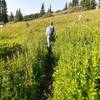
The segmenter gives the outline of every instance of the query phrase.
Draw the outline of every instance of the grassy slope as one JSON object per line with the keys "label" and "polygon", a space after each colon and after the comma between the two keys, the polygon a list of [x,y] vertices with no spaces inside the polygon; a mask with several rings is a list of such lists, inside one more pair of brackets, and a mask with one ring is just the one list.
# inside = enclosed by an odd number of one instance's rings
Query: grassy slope
{"label": "grassy slope", "polygon": [[[58,35],[60,34],[58,33],[65,31],[65,28],[68,26],[70,26],[70,24],[76,23],[78,22],[78,18],[81,13],[82,17],[82,23],[86,23],[86,24],[90,23],[92,25],[96,24],[94,23],[99,23],[100,18],[99,17],[99,10],[96,11],[96,10],[92,11],[82,12],[74,13],[70,14],[60,15],[54,17],[42,19],[32,21],[28,22],[30,23],[30,29],[31,29],[33,33],[37,33],[44,34],[46,26],[50,24],[49,23],[50,21],[54,21],[55,25],[56,26]],[[9,24],[5,26],[4,25],[3,35],[0,31],[1,36],[4,37],[5,37],[2,41],[2,38],[0,41],[0,45],[3,40],[3,43],[6,39],[6,35],[7,36],[11,38],[10,39],[8,38],[7,37],[8,42],[7,40],[8,44],[10,42],[11,44],[11,41],[16,42],[14,41],[18,42],[22,42],[23,39],[23,41],[26,40],[27,36],[26,38],[27,32],[28,34],[30,30],[29,29],[28,27],[27,29],[26,22],[19,22],[21,23]]]}
{"label": "grassy slope", "polygon": [[[55,71],[53,75],[55,81],[53,82],[53,86],[54,90],[53,91],[53,95],[51,98],[51,100],[82,100],[86,99],[93,100],[99,100],[100,92],[98,89],[100,88],[99,85],[100,81],[99,83],[100,74],[99,76],[100,69],[99,68],[99,64],[100,54],[99,56],[100,50],[100,42],[99,44],[100,38],[99,40],[100,34],[100,15],[99,11],[86,11],[88,12],[77,13],[71,14],[65,17],[64,16],[60,19],[59,17],[59,21],[61,20],[60,25],[59,23],[57,24],[59,27],[58,38],[55,44],[54,51],[60,53],[60,57],[59,59],[58,66],[55,67]],[[78,15],[81,14],[83,15],[82,22],[79,22],[78,19]]]}
{"label": "grassy slope", "polygon": [[[35,53],[34,49],[38,48],[39,41],[41,43],[43,38],[43,42],[45,38],[44,35],[46,26],[48,25],[50,21],[53,21],[55,25],[58,38],[57,39],[55,43],[53,48],[53,52],[56,54],[60,54],[59,63],[58,61],[58,66],[55,66],[54,78],[53,89],[54,87],[52,99],[55,100],[64,100],[68,99],[71,100],[76,98],[77,99],[81,100],[85,98],[89,98],[92,100],[94,100],[95,95],[97,97],[98,93],[97,89],[94,89],[95,84],[95,80],[98,79],[98,71],[97,66],[99,66],[98,62],[99,60],[99,56],[100,48],[99,50],[100,45],[99,41],[100,25],[100,11],[98,10],[93,10],[95,11],[80,12],[71,14],[61,15],[49,18],[36,20],[32,21],[29,22],[30,26],[28,29],[25,22],[17,23],[13,24],[9,24],[4,27],[3,33],[0,33],[0,45],[2,45],[6,43],[10,45],[14,43],[16,43],[24,45],[24,46],[29,48],[30,52],[30,56],[32,52],[32,49]],[[81,22],[78,21],[78,17],[81,13],[82,14],[82,18]],[[89,68],[90,68],[88,76],[92,77],[91,78],[87,78],[87,74]],[[30,34],[30,32],[29,28],[32,29],[32,34]],[[35,54],[31,55],[35,57]],[[88,61],[91,60],[91,63]],[[32,41],[32,45],[30,44]],[[87,66],[91,65],[90,66],[90,67]]]}

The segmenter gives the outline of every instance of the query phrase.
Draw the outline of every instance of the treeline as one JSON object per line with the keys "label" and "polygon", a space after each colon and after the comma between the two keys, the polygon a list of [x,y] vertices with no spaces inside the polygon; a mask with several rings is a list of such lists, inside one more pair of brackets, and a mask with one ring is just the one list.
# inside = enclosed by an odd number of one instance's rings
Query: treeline
{"label": "treeline", "polygon": [[[12,22],[12,21],[16,22],[21,21],[27,21],[35,19],[42,17],[48,17],[53,16],[52,12],[53,13],[51,5],[50,6],[46,12],[44,3],[42,3],[41,8],[39,13],[32,14],[24,16],[23,15],[20,9],[17,10],[15,15],[11,12],[10,16],[7,15],[7,5],[5,0],[0,0],[0,21],[3,21],[5,23],[9,21]],[[68,4],[68,2],[66,2],[64,8],[61,10],[57,10],[56,13],[59,12],[65,11],[66,10],[68,12],[73,12],[81,10],[84,10],[95,9],[97,5],[99,6],[97,7],[100,8],[100,0],[99,1],[99,3],[97,4],[96,1],[97,0],[71,0],[73,1]]]}
{"label": "treeline", "polygon": [[52,16],[52,12],[53,13],[51,5],[50,6],[47,11],[46,13],[44,3],[42,3],[41,8],[39,13],[32,14],[24,16],[23,15],[20,9],[16,11],[15,17],[14,15],[11,11],[11,13],[9,17],[9,21],[12,21],[10,22],[15,21],[15,22],[22,21],[27,21],[35,19],[42,17],[47,17],[45,16],[49,17],[47,16]]}
{"label": "treeline", "polygon": [[64,9],[62,10],[67,10],[69,12],[74,11],[85,10],[96,9],[97,5],[99,9],[100,7],[100,0],[99,1],[97,4],[96,0],[72,0],[72,2],[68,3],[70,4],[66,3]]}
{"label": "treeline", "polygon": [[[96,9],[97,4],[96,1],[97,0],[71,0],[73,1],[68,4],[68,2],[66,2],[64,8],[61,10],[56,11],[56,13],[59,12],[65,11],[65,10],[69,12],[83,10]],[[51,4],[47,11],[46,13],[44,2],[43,4],[42,2],[41,8],[39,13],[32,14],[24,16],[23,15],[20,10],[19,8],[19,13],[17,9],[16,14],[15,16],[11,16],[14,14],[11,13],[10,17],[10,21],[27,21],[35,19],[42,17],[48,17],[53,16],[54,11],[53,13],[52,8]],[[98,9],[100,6],[100,0],[99,1],[98,5],[99,3],[98,7],[99,5]]]}
{"label": "treeline", "polygon": [[5,0],[0,0],[0,22],[2,22],[7,23],[8,21],[7,9],[7,5]]}

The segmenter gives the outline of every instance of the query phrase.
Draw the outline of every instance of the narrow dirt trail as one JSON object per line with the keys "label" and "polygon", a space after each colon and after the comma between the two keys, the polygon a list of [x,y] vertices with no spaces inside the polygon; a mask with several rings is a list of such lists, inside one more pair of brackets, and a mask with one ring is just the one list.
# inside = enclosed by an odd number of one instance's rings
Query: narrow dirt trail
{"label": "narrow dirt trail", "polygon": [[58,61],[58,59],[59,57],[54,56],[56,55],[51,54],[50,57],[47,53],[45,56],[45,63],[44,61],[45,67],[45,76],[44,85],[43,83],[41,90],[40,91],[39,98],[38,96],[37,100],[48,100],[48,97],[51,96],[52,96],[52,89],[53,91],[52,87],[53,81],[53,76],[52,76],[54,72],[54,68],[56,65]]}
{"label": "narrow dirt trail", "polygon": [[46,58],[45,67],[45,75],[46,77],[43,88],[43,94],[41,98],[41,100],[47,100],[49,95],[52,95],[52,90],[53,76],[52,78],[53,72],[53,68],[55,64],[55,60],[53,56],[53,55],[48,56],[47,54]]}

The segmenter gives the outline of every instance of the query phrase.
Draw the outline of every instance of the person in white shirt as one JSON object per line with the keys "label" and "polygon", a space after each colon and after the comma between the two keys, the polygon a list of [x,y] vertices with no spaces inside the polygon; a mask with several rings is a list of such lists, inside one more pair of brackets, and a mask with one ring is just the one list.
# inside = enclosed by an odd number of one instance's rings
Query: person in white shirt
{"label": "person in white shirt", "polygon": [[55,27],[53,25],[53,21],[52,23],[51,21],[50,26],[48,26],[46,30],[46,35],[47,43],[48,49],[51,45],[51,42],[55,41],[55,34],[56,36]]}

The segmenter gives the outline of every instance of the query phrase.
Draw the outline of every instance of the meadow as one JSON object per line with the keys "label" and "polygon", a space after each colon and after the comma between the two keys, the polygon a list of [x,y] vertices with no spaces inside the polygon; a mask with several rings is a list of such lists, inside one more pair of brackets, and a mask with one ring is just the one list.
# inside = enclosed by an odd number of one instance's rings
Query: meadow
{"label": "meadow", "polygon": [[[5,25],[0,33],[0,100],[43,100],[40,98],[44,95],[47,95],[48,99],[49,100],[100,100],[100,41],[100,10],[91,10],[93,11],[78,12],[76,13],[59,15],[52,17],[49,18],[39,19],[27,22],[11,23],[9,23]],[[55,43],[53,43],[52,51],[53,53],[51,56],[51,61],[49,65],[48,59],[48,55],[46,47],[45,30],[48,25],[49,25],[50,21],[53,21],[56,28],[57,37]],[[51,94],[46,94],[46,91],[43,91],[44,86],[46,78],[45,70],[47,66],[52,66],[53,68],[52,82],[51,86],[52,88]],[[82,16],[81,21],[79,21],[79,17],[80,13]],[[29,23],[29,25],[26,24]]]}

